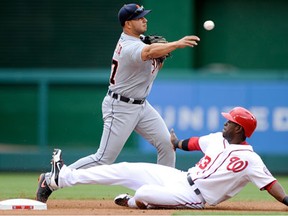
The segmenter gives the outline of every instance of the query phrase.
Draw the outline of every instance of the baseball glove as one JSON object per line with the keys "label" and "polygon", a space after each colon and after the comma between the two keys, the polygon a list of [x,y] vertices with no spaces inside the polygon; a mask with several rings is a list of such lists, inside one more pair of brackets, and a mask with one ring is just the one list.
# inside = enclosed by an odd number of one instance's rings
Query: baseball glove
{"label": "baseball glove", "polygon": [[[162,43],[168,43],[168,42],[163,36],[157,35],[150,35],[144,36],[146,35],[141,35],[140,38],[145,44]],[[167,55],[157,58],[157,60],[161,63],[168,57],[172,56],[171,55],[169,52]]]}

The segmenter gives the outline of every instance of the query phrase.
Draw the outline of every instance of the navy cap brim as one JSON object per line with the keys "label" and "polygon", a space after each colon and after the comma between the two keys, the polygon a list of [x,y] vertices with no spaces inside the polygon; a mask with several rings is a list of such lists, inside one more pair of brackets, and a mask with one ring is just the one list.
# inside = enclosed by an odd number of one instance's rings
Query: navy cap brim
{"label": "navy cap brim", "polygon": [[136,19],[137,19],[141,18],[145,16],[150,12],[152,11],[150,10],[144,10],[143,12],[134,17],[134,15],[131,19],[131,20]]}

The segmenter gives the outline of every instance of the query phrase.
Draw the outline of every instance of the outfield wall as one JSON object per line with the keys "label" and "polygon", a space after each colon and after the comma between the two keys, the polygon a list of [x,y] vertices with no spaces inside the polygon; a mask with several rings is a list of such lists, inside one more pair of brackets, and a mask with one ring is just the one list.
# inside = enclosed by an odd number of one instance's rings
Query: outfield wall
{"label": "outfield wall", "polygon": [[[49,168],[49,162],[53,148],[57,147],[63,149],[65,153],[65,162],[70,163],[78,158],[96,151],[102,132],[101,105],[103,97],[107,91],[107,75],[110,71],[105,69],[97,71],[72,70],[65,73],[47,70],[21,71],[1,70],[0,81],[0,170],[40,170]],[[241,71],[228,73],[212,73],[208,71],[200,71],[188,74],[187,71],[178,70],[168,71],[163,68],[148,99],[163,117],[169,128],[174,128],[179,137],[199,136],[211,132],[221,130],[224,121],[218,112],[225,111],[234,106],[243,106],[252,110],[258,118],[259,124],[254,136],[248,140],[265,160],[274,173],[288,173],[287,167],[282,165],[288,163],[288,119],[288,79],[287,72],[262,71],[261,77],[245,70],[246,77],[242,75]],[[139,137],[133,133],[117,161],[137,161],[156,162],[155,150]],[[178,152],[177,166],[186,169],[197,161],[201,156],[198,152],[189,154]]]}
{"label": "outfield wall", "polygon": [[[209,67],[219,63],[242,69],[275,69],[284,70],[288,68],[288,60],[287,37],[288,31],[287,16],[288,0],[282,0],[273,1],[269,0],[235,1],[227,0],[183,0],[179,1],[171,0],[141,0],[136,2],[142,4],[153,11],[147,15],[148,23],[148,29],[147,34],[157,34],[164,35],[169,42],[190,34],[199,36],[201,40],[196,49],[183,49],[173,52],[173,60],[166,63],[166,68],[198,68]],[[91,68],[108,67],[111,62],[111,57],[117,41],[122,30],[117,17],[118,10],[127,0],[91,1],[67,0],[50,1],[28,0],[10,0],[1,5],[0,64],[1,68]],[[212,19],[217,26],[211,31],[206,31],[203,27],[204,20]]]}
{"label": "outfield wall", "polygon": [[[96,151],[102,132],[101,103],[104,95],[106,94],[112,54],[122,29],[117,18],[118,9],[127,2],[121,0],[99,1],[60,0],[58,1],[12,0],[1,5],[0,64],[0,170],[42,170],[49,169],[50,153],[55,146],[64,149],[66,163],[72,162],[78,158]],[[273,1],[265,0],[261,1],[199,0],[160,0],[156,1],[142,0],[136,2],[153,11],[146,16],[148,20],[148,30],[146,34],[163,34],[168,41],[173,41],[190,34],[199,36],[201,40],[196,47],[175,50],[167,61],[156,82],[149,99],[164,117],[169,127],[174,127],[179,136],[199,135],[220,129],[223,123],[219,112],[236,105],[246,106],[256,112],[260,120],[259,127],[251,141],[256,150],[260,152],[275,172],[288,173],[282,164],[287,164],[287,150],[285,141],[287,140],[287,92],[288,56],[287,41],[288,25],[282,21],[286,19],[288,1],[284,0]],[[155,161],[155,152],[133,132],[120,156],[119,161]],[[183,159],[178,158],[177,165],[186,169],[200,158],[200,154],[187,154],[178,152]],[[203,30],[203,22],[209,19],[213,20],[217,26],[211,31]],[[281,23],[281,28],[274,24]]]}

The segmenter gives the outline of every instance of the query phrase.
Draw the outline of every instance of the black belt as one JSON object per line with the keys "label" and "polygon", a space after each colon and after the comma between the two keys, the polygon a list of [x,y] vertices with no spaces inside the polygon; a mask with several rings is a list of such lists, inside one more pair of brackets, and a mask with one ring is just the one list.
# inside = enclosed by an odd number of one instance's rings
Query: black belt
{"label": "black belt", "polygon": [[134,98],[129,98],[125,97],[113,92],[110,89],[108,92],[108,95],[115,99],[119,99],[121,101],[132,104],[143,104],[145,101],[145,99],[140,100],[132,99]]}
{"label": "black belt", "polygon": [[[187,178],[187,180],[191,187],[192,186],[195,184],[190,175],[188,173]],[[201,193],[199,189],[197,188],[193,191],[197,194],[195,195],[200,195]]]}

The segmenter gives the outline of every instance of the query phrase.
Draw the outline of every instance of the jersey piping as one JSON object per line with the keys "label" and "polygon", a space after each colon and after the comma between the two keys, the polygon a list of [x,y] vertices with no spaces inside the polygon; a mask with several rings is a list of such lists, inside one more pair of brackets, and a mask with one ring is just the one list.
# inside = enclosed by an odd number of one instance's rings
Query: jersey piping
{"label": "jersey piping", "polygon": [[[217,171],[225,162],[230,156],[233,152],[242,151],[247,151],[254,152],[248,149],[238,149],[236,150],[232,150],[227,156],[220,164],[218,167],[216,167],[214,171],[213,171],[208,175],[204,177],[201,177],[193,179],[193,181],[197,181],[196,180],[201,178],[202,179],[206,179],[210,177],[212,175],[217,172]],[[221,152],[221,153],[217,155],[216,159],[214,160],[212,165],[206,170],[203,171],[203,173],[206,171],[208,171],[218,159],[219,157],[223,152]]]}

